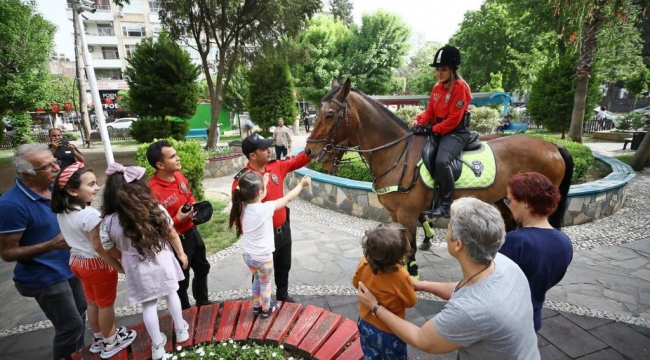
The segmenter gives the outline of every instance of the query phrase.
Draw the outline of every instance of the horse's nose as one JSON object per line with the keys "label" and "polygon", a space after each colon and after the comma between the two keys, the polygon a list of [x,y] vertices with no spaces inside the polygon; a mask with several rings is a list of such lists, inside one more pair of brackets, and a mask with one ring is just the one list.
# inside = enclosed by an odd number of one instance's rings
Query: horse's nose
{"label": "horse's nose", "polygon": [[308,148],[306,149],[305,150],[306,155],[308,155],[308,157],[311,153],[311,150]]}

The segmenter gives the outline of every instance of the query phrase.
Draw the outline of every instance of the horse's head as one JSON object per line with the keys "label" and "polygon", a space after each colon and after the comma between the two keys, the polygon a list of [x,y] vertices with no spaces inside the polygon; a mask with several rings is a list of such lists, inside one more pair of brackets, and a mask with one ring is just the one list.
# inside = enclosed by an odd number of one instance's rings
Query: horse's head
{"label": "horse's head", "polygon": [[343,155],[344,151],[343,147],[352,143],[351,137],[358,121],[356,111],[349,111],[349,98],[351,90],[351,83],[348,78],[343,86],[339,86],[338,82],[335,78],[332,83],[332,90],[326,95],[322,99],[316,123],[307,141],[305,152],[310,158],[315,159],[320,162],[334,161],[337,156],[340,159]]}
{"label": "horse's head", "polygon": [[[330,152],[327,160],[323,161],[322,166],[322,172],[329,175],[335,175],[337,174],[342,163],[342,159],[346,152],[342,150],[334,150]],[[349,146],[349,140],[345,140],[339,145],[345,147]]]}

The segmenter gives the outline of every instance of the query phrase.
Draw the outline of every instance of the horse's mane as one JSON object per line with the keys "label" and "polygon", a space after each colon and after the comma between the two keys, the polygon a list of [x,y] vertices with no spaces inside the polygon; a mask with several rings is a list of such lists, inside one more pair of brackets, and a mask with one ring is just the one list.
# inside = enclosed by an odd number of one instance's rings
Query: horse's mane
{"label": "horse's mane", "polygon": [[[358,89],[353,88],[350,90],[358,95],[372,106],[376,110],[381,113],[385,115],[399,126],[404,129],[408,129],[408,128],[404,121],[378,102],[374,100]],[[321,102],[330,101],[342,86],[340,86],[333,89],[329,92],[322,98]]]}

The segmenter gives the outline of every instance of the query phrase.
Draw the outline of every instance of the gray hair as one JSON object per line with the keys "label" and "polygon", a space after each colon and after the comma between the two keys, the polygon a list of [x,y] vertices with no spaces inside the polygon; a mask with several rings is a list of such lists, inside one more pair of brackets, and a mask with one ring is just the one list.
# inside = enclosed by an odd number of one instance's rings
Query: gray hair
{"label": "gray hair", "polygon": [[13,167],[17,177],[22,180],[24,174],[33,175],[37,173],[28,159],[33,154],[46,151],[49,152],[47,145],[41,144],[29,143],[31,144],[24,144],[20,145],[16,148],[12,162]]}
{"label": "gray hair", "polygon": [[487,265],[494,259],[498,251],[505,241],[505,225],[500,213],[495,207],[480,200],[469,197],[464,197],[452,202],[450,217],[452,232],[452,240],[461,239],[467,251],[469,258],[474,262]]}

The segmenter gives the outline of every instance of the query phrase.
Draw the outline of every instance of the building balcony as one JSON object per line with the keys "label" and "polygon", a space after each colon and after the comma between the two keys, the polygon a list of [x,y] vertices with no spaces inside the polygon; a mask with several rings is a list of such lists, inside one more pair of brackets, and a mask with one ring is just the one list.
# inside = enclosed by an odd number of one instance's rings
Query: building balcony
{"label": "building balcony", "polygon": [[109,36],[97,34],[92,34],[86,33],[86,41],[88,45],[119,45],[117,36],[113,35],[114,36]]}
{"label": "building balcony", "polygon": [[160,19],[158,13],[156,12],[154,13],[149,13],[149,22],[152,23],[160,23]]}
{"label": "building balcony", "polygon": [[[85,12],[82,14],[89,20],[84,20],[84,22],[108,21],[113,21],[115,17],[113,13],[110,11],[97,10],[95,13]],[[72,9],[68,8],[66,11],[67,19],[72,20],[73,18]]]}
{"label": "building balcony", "polygon": [[122,60],[120,59],[109,59],[97,58],[93,57],[92,59],[93,67],[96,68],[122,68]]}

